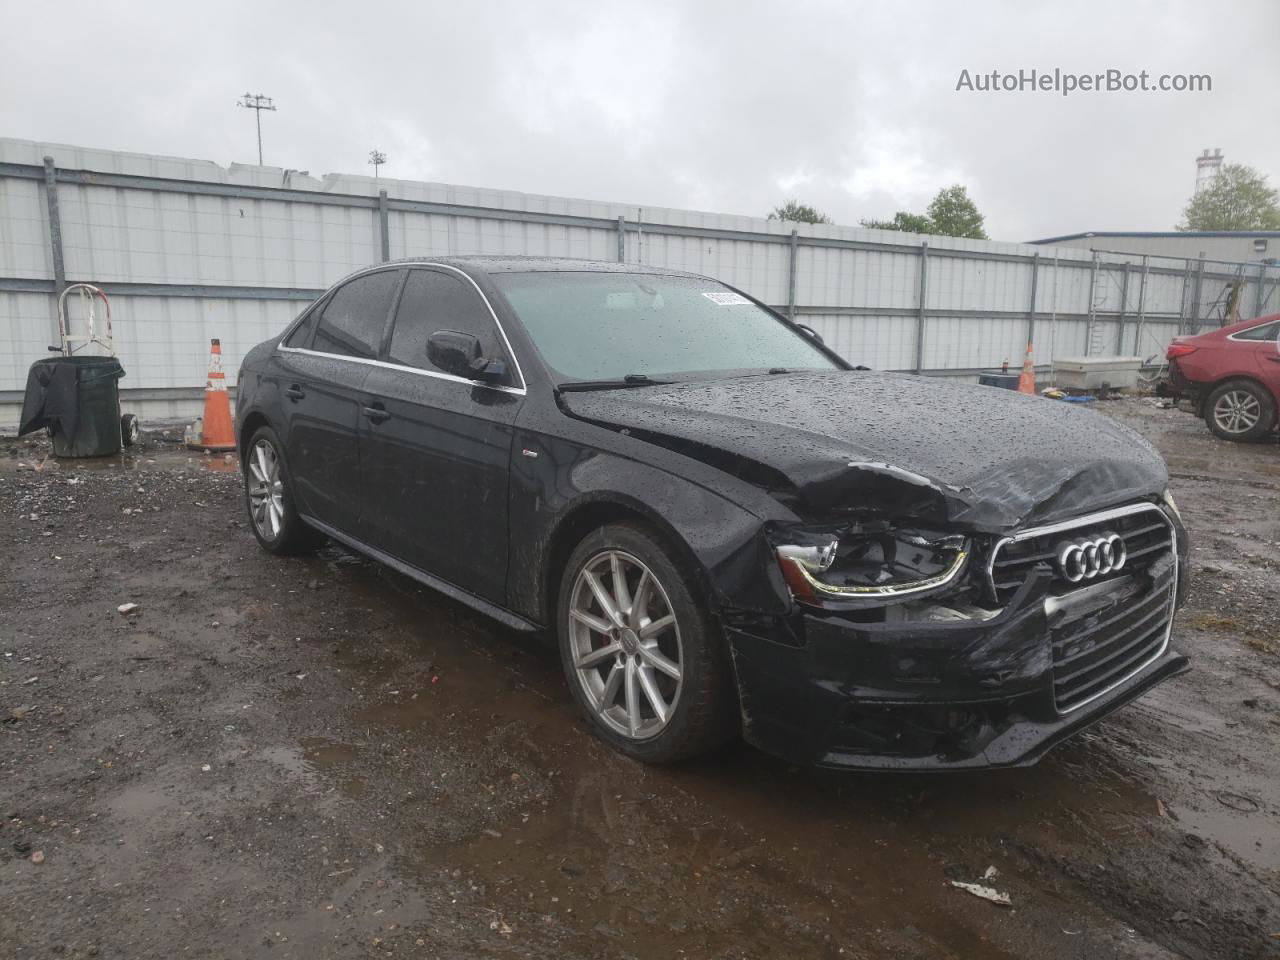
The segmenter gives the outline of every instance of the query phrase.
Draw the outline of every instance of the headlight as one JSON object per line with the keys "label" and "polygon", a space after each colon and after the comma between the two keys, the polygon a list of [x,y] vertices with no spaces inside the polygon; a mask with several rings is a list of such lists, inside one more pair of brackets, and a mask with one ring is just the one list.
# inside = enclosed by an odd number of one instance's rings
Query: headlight
{"label": "headlight", "polygon": [[1181,521],[1181,514],[1170,490],[1167,487],[1162,494],[1162,500],[1172,511]]}
{"label": "headlight", "polygon": [[948,586],[959,577],[971,552],[965,537],[879,524],[852,524],[841,528],[814,528],[798,527],[775,531],[772,537],[783,577],[797,601],[820,607],[826,602],[876,605],[912,597]]}

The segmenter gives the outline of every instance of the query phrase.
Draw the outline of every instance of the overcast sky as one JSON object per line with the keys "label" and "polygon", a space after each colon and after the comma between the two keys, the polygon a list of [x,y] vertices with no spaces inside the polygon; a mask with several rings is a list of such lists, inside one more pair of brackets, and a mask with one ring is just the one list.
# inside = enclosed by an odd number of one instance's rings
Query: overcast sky
{"label": "overcast sky", "polygon": [[[966,184],[996,239],[1022,240],[1087,230],[1172,229],[1194,185],[1194,158],[1204,147],[1221,147],[1229,161],[1253,164],[1280,187],[1280,2],[935,3],[565,2],[267,3],[58,3],[56,20],[16,0],[0,0],[0,136],[244,163],[257,159],[252,113],[234,106],[245,90],[273,96],[280,110],[263,116],[266,163],[323,173],[369,173],[368,151],[376,146],[389,156],[383,175],[631,203],[762,216],[788,196],[816,205],[840,224],[923,209],[940,186]],[[959,74],[1022,69],[1211,74],[1211,93],[957,93]]]}

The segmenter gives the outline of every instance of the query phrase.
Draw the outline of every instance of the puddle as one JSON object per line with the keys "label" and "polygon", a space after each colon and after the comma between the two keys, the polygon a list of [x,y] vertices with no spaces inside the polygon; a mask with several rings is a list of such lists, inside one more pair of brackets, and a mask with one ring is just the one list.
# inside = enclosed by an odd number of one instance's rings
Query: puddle
{"label": "puddle", "polygon": [[[1157,817],[1157,800],[1086,735],[1031,769],[938,777],[829,774],[793,768],[741,744],[695,762],[656,769],[631,762],[598,743],[575,717],[550,642],[508,633],[372,564],[340,564],[355,604],[343,609],[365,619],[380,651],[339,652],[336,660],[362,691],[365,704],[349,717],[370,747],[361,750],[324,741],[305,742],[301,760],[332,780],[347,797],[373,803],[398,837],[397,874],[427,890],[444,880],[455,885],[458,904],[486,910],[498,891],[517,892],[524,909],[503,923],[530,923],[626,949],[643,940],[643,955],[836,952],[853,934],[919,950],[921,956],[1006,957],[985,924],[991,920],[946,883],[953,874],[972,881],[994,863],[1024,911],[1026,890],[1033,884],[1014,851],[986,838],[976,853],[973,839],[1019,835],[1050,847],[1083,826],[1101,836],[1129,833],[1134,817]],[[334,566],[336,555],[311,562]]]}

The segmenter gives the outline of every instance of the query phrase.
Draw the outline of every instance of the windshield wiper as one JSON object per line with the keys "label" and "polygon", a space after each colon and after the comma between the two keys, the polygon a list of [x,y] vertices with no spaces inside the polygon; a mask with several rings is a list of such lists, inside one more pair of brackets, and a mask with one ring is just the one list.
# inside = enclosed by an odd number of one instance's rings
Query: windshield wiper
{"label": "windshield wiper", "polygon": [[628,374],[618,379],[608,379],[573,381],[557,385],[557,389],[563,392],[574,392],[598,390],[620,389],[668,384],[674,382],[669,380],[655,380],[644,374]]}

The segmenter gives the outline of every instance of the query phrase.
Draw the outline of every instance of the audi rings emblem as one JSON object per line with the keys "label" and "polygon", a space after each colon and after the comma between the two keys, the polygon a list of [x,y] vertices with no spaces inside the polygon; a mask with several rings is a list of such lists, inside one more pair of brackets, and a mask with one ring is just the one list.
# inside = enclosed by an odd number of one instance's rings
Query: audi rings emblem
{"label": "audi rings emblem", "polygon": [[1094,538],[1066,543],[1059,547],[1057,553],[1057,564],[1059,571],[1069,582],[1076,583],[1120,570],[1126,564],[1127,552],[1123,539],[1116,533],[1106,533]]}

